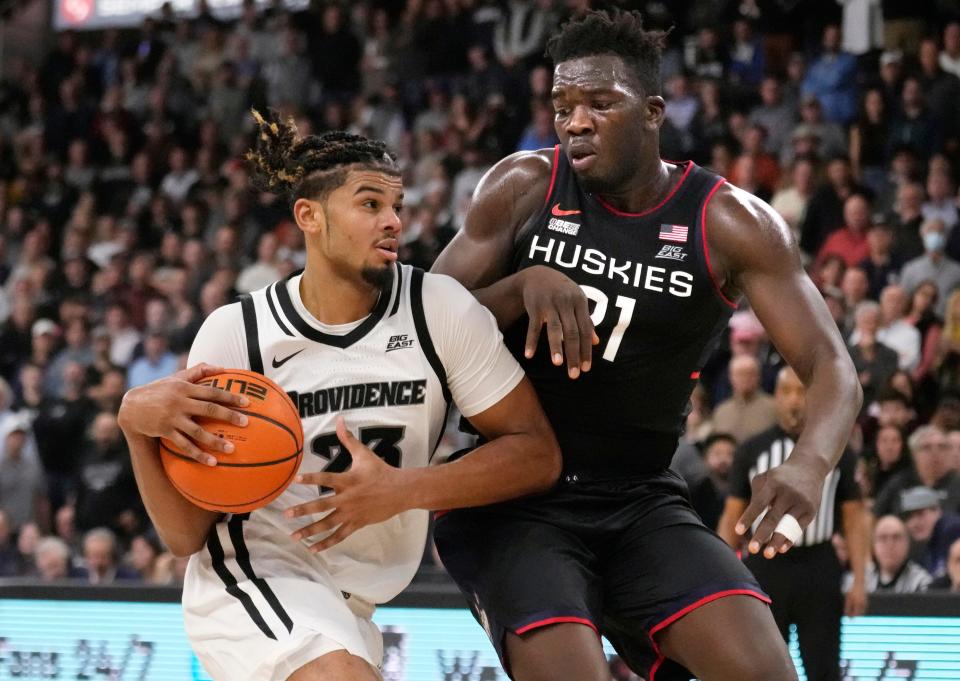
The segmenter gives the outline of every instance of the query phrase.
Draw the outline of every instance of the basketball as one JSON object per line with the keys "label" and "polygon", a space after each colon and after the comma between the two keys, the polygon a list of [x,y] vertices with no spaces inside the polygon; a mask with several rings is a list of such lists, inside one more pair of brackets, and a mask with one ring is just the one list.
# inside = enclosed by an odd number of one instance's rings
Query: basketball
{"label": "basketball", "polygon": [[219,460],[215,467],[199,463],[182,452],[174,443],[162,438],[160,445],[162,463],[170,481],[190,501],[205,509],[229,513],[243,513],[265,506],[281,494],[290,483],[299,467],[303,450],[303,429],[298,412],[288,395],[274,382],[260,374],[245,370],[231,370],[203,379],[198,383],[245,395],[251,402],[247,408],[237,410],[249,417],[247,425],[242,427],[216,420],[199,417],[195,419],[205,429],[233,443],[235,449],[229,454],[199,447]]}

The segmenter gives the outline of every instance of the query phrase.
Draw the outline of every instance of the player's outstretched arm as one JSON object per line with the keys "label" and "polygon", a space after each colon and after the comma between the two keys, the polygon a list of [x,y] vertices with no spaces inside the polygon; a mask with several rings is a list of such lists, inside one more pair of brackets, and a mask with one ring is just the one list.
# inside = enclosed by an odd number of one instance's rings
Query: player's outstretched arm
{"label": "player's outstretched arm", "polygon": [[708,247],[717,283],[730,299],[744,293],[775,346],[806,386],[806,426],[789,459],[784,464],[754,478],[749,506],[737,524],[737,532],[742,535],[763,510],[770,509],[754,533],[748,548],[754,554],[764,547],[767,558],[789,547],[789,541],[774,530],[784,514],[789,513],[805,527],[815,515],[826,474],[835,467],[848,440],[862,401],[862,392],[853,363],[819,291],[802,268],[798,249],[786,224],[768,205],[736,187],[724,186],[709,206],[707,221]]}
{"label": "player's outstretched arm", "polygon": [[563,365],[565,356],[569,375],[575,379],[582,370],[589,370],[595,334],[589,315],[587,300],[579,286],[567,276],[548,267],[533,267],[508,275],[518,234],[542,206],[548,192],[552,170],[552,149],[534,152],[519,152],[499,161],[482,179],[476,190],[463,228],[439,256],[431,271],[452,276],[473,293],[476,298],[494,314],[502,330],[527,313],[530,319],[525,350],[527,357],[533,357],[542,329],[545,325],[554,365]]}
{"label": "player's outstretched arm", "polygon": [[228,408],[246,406],[248,398],[207,386],[194,385],[202,377],[219,373],[222,369],[201,364],[171,376],[128,391],[124,397],[118,415],[118,422],[128,442],[135,476],[145,507],[161,538],[176,556],[189,556],[202,548],[210,528],[222,515],[197,507],[180,494],[167,478],[160,460],[158,438],[164,437],[176,443],[180,450],[195,458],[199,465],[215,465],[216,459],[200,450],[196,443],[228,453],[233,446],[201,428],[192,418],[199,415],[245,426],[246,417]]}

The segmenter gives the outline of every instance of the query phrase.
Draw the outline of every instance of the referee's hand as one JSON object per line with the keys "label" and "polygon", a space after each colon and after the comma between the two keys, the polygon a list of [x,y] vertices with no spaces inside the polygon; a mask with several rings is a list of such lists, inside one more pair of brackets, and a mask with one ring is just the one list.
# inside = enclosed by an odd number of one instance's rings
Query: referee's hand
{"label": "referee's hand", "polygon": [[769,559],[788,550],[793,545],[789,539],[775,530],[785,514],[790,514],[797,520],[801,528],[805,528],[813,518],[820,502],[824,477],[802,457],[794,454],[781,465],[755,476],[751,482],[751,498],[748,506],[736,524],[735,530],[738,535],[744,535],[758,517],[764,512],[763,518],[748,545],[748,552],[756,554],[763,550],[763,555]]}

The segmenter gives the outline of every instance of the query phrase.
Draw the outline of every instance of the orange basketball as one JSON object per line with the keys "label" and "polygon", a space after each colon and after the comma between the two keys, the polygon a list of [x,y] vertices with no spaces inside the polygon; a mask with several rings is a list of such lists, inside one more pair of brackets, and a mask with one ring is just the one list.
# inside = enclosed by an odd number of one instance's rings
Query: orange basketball
{"label": "orange basketball", "polygon": [[299,467],[303,450],[303,431],[298,411],[289,397],[277,384],[260,374],[245,370],[230,370],[203,378],[199,383],[246,395],[250,402],[248,406],[238,410],[248,416],[248,423],[244,427],[200,417],[194,419],[205,429],[234,443],[234,452],[226,453],[200,448],[217,458],[218,464],[212,467],[197,462],[180,451],[174,443],[162,438],[160,444],[161,459],[168,478],[187,499],[205,509],[230,513],[243,513],[265,506],[280,495],[290,483]]}

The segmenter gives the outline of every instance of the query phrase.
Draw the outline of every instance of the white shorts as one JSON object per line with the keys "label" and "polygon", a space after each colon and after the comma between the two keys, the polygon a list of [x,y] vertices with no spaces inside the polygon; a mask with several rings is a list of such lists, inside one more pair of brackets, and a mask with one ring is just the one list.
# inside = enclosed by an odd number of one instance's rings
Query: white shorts
{"label": "white shorts", "polygon": [[325,571],[313,565],[309,575],[290,569],[290,576],[257,576],[248,561],[239,560],[228,548],[225,560],[212,561],[202,552],[192,557],[188,566],[183,593],[183,609],[186,633],[197,656],[214,681],[284,681],[300,667],[330,652],[344,650],[367,661],[376,669],[380,669],[383,653],[382,635],[371,619],[374,606],[353,596],[343,594]]}

